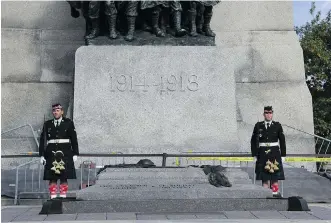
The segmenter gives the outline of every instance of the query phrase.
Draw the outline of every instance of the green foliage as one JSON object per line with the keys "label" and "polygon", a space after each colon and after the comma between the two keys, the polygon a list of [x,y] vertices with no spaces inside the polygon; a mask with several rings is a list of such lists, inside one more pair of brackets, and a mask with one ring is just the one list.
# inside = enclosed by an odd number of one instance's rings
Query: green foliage
{"label": "green foliage", "polygon": [[314,123],[315,129],[315,134],[326,138],[331,138],[331,98],[318,97],[313,100]]}
{"label": "green foliage", "polygon": [[315,13],[315,3],[313,3],[310,12],[313,17],[311,21],[300,27],[294,27],[299,37],[304,56],[305,70],[307,84],[311,93],[313,101],[315,134],[328,138],[331,138],[331,9],[327,14],[325,18],[321,18],[321,12]]}

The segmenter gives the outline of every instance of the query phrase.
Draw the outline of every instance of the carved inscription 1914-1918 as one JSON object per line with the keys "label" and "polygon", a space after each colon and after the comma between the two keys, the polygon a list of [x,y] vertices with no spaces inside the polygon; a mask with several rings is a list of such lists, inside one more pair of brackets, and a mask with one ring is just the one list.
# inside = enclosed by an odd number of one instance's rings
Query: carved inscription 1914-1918
{"label": "carved inscription 1914-1918", "polygon": [[115,91],[123,92],[127,91],[132,92],[140,91],[142,92],[146,92],[154,90],[161,91],[159,92],[176,91],[182,92],[189,91],[197,91],[199,88],[198,78],[197,75],[177,75],[161,76],[153,78],[144,76],[139,78],[131,75],[109,75],[110,89],[111,92],[117,92]]}

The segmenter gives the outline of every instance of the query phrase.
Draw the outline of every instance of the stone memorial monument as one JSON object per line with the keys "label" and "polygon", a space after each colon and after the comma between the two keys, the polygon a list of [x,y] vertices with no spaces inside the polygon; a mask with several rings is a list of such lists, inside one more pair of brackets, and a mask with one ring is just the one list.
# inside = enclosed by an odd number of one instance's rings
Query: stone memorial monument
{"label": "stone memorial monument", "polygon": [[[2,2],[2,114],[3,128],[15,127],[27,121],[35,128],[40,128],[51,104],[56,100],[67,108],[66,115],[75,121],[81,153],[184,153],[188,151],[199,152],[251,152],[249,143],[254,124],[262,117],[262,110],[265,105],[272,105],[275,111],[275,120],[308,132],[313,132],[313,121],[311,97],[305,82],[304,68],[301,48],[293,27],[292,2],[243,2],[195,1],[183,2],[174,0],[141,2],[135,1],[99,1],[41,2]],[[199,203],[199,194],[209,197],[219,194],[219,199],[225,199],[228,193],[239,199],[254,199],[268,196],[270,192],[250,183],[248,175],[241,170],[227,169],[229,173],[244,177],[238,181],[229,179],[233,187],[219,189],[208,183],[208,179],[198,171],[185,168],[178,171],[139,169],[132,176],[123,169],[107,170],[99,175],[98,184],[79,192],[76,197],[87,200],[96,195],[102,198],[96,187],[105,192],[131,187],[126,197],[117,198],[142,200],[142,195],[148,195],[150,199],[161,190],[160,199],[170,196],[175,197],[180,193],[183,199],[192,198]],[[288,149],[287,154],[295,153],[314,154],[314,139],[290,131],[285,127]],[[132,187],[135,182],[145,180],[146,186]],[[141,158],[126,158],[126,162],[135,163]],[[149,157],[159,167],[161,158]],[[68,203],[66,207],[69,214],[75,208]],[[109,200],[117,193],[108,193]],[[178,188],[168,186],[178,182]],[[152,177],[158,178],[160,182],[153,182]],[[169,160],[167,164],[171,165],[175,160]],[[133,181],[122,182],[131,177]],[[112,187],[109,180],[116,182]],[[11,148],[3,148],[7,153]],[[121,179],[116,178],[124,174]]]}
{"label": "stone memorial monument", "polygon": [[[289,41],[295,41],[291,35],[295,33],[229,32],[220,32],[216,35],[212,30],[221,24],[209,25],[214,15],[220,22],[227,18],[220,9],[228,5],[217,1],[189,1],[185,2],[173,1],[144,1],[137,5],[128,1],[124,7],[123,2],[107,2],[88,3],[88,19],[95,18],[91,14],[96,7],[99,14],[98,21],[91,30],[86,29],[85,42],[86,46],[78,48],[75,55],[75,69],[73,115],[81,140],[82,151],[92,151],[104,152],[113,151],[125,153],[179,153],[188,151],[199,152],[240,152],[249,150],[248,142],[252,131],[247,123],[254,124],[259,118],[264,104],[274,105],[277,120],[290,124],[299,117],[277,119],[277,115],[282,118],[282,106],[292,106],[295,102],[285,102],[282,94],[283,82],[288,79],[298,80],[300,73],[292,71],[295,67],[277,56],[269,57],[287,49],[273,41]],[[110,7],[116,15],[116,25],[107,23]],[[311,139],[306,139],[305,151],[299,152],[312,153],[314,148]],[[295,94],[300,88],[308,90],[305,86],[300,87],[292,82],[287,89]],[[259,38],[267,38],[268,50],[277,50],[273,54],[260,45]],[[307,114],[310,118],[296,123],[312,127],[306,120],[311,120],[311,111],[306,110]],[[277,67],[281,63],[288,66],[286,72],[284,66],[276,69],[269,66]],[[129,15],[130,11],[135,20],[133,28]],[[255,60],[250,66],[247,60]],[[122,12],[118,9],[122,7],[127,8]],[[291,93],[286,91],[286,97]],[[301,78],[303,84],[304,73]]]}
{"label": "stone memorial monument", "polygon": [[[127,11],[131,10],[139,22],[135,22],[134,33],[130,31],[132,27],[128,17],[117,12],[122,2],[99,2],[89,3],[88,17],[93,19],[91,7],[100,14],[94,28],[86,31],[85,39],[88,46],[80,47],[75,55],[74,110],[73,115],[80,137],[80,145],[83,150],[106,152],[111,148],[122,153],[174,153],[183,152],[189,148],[198,151],[216,151],[222,148],[232,151],[238,151],[239,146],[238,142],[236,118],[235,87],[233,53],[231,48],[215,46],[215,35],[210,26],[213,6],[219,1],[205,3],[199,2],[190,2],[182,3],[178,1],[144,1],[137,5],[130,5],[134,2],[126,2]],[[108,14],[111,6],[117,18],[116,27],[109,23],[102,36],[102,13]],[[120,32],[124,25],[129,29],[130,34]],[[198,9],[200,17],[192,16],[192,12]],[[183,29],[186,25],[190,25],[190,35]],[[151,21],[151,32],[148,32],[149,21]],[[198,26],[199,36],[196,28],[192,28],[194,22],[194,27]],[[80,8],[70,3],[70,7]]]}
{"label": "stone memorial monument", "polygon": [[[139,3],[132,41],[126,40],[130,26],[128,5],[119,8],[120,2],[114,1],[117,10],[116,39],[110,38],[107,32],[109,21],[102,3],[99,12],[101,23],[100,36],[86,41],[92,27],[87,2],[72,4],[72,7],[66,2],[2,2],[2,129],[11,129],[28,122],[35,129],[41,128],[44,118],[50,118],[48,107],[55,101],[64,105],[68,117],[73,118],[77,125],[78,135],[81,136],[81,152],[159,152],[193,151],[232,152],[232,151],[249,152],[249,141],[255,121],[261,120],[261,107],[272,104],[275,111],[275,119],[282,123],[307,132],[313,133],[312,100],[305,82],[302,50],[293,27],[292,2],[220,2],[212,7],[212,17],[208,23],[208,14],[200,14],[201,2],[181,2],[181,20],[179,24],[174,15],[177,13],[168,1],[166,5],[155,3],[155,7],[150,6],[143,10]],[[314,153],[313,139],[284,127],[286,133],[288,153]],[[208,24],[215,35],[214,37],[200,33],[201,24]],[[193,18],[196,16],[197,37],[194,32]],[[3,147],[2,152],[10,153],[11,147]],[[15,136],[10,136],[7,141],[15,141]],[[87,144],[88,138],[98,140]],[[203,23],[198,19],[207,16]],[[89,124],[83,120],[94,120]],[[84,86],[86,85],[86,95],[84,95]],[[160,146],[154,146],[159,140]],[[34,149],[33,140],[30,147]],[[20,148],[21,151],[26,151],[26,148]]]}

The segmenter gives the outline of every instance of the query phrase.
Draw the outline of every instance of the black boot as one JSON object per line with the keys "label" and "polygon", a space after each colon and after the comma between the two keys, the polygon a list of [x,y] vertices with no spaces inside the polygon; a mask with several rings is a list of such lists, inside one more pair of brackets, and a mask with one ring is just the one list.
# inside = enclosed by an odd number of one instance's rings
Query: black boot
{"label": "black boot", "polygon": [[166,34],[166,28],[165,19],[165,15],[163,11],[161,11],[159,15],[159,26],[163,33]]}
{"label": "black boot", "polygon": [[91,21],[87,18],[85,18],[85,33],[84,38],[86,38],[87,34],[88,36],[91,30]]}
{"label": "black boot", "polygon": [[203,26],[204,20],[203,15],[202,15],[198,13],[197,18],[197,27],[196,25],[197,29],[197,33],[205,35],[204,34],[203,30]]}
{"label": "black boot", "polygon": [[165,35],[165,33],[159,28],[159,24],[160,12],[158,10],[154,10],[156,11],[153,11],[152,16],[152,20],[153,32],[156,36],[160,37],[164,37]]}
{"label": "black boot", "polygon": [[107,16],[107,19],[109,27],[109,38],[111,39],[115,39],[117,38],[116,27],[116,20],[117,16],[115,15],[110,15],[112,16]]}
{"label": "black boot", "polygon": [[126,36],[123,38],[127,41],[131,42],[134,38],[135,25],[135,21],[136,17],[134,16],[129,16],[127,17],[128,27],[128,32]]}
{"label": "black boot", "polygon": [[175,36],[177,37],[181,37],[186,35],[186,30],[181,28],[181,12],[179,11],[174,11],[173,13],[173,17],[175,32]]}
{"label": "black boot", "polygon": [[189,35],[193,37],[194,37],[198,36],[197,32],[196,28],[197,30],[196,23],[196,11],[189,11],[189,17],[190,31]]}
{"label": "black boot", "polygon": [[98,37],[100,32],[99,21],[99,19],[92,19],[90,20],[91,22],[91,28],[90,33],[84,38],[88,39],[92,39]]}
{"label": "black boot", "polygon": [[207,14],[204,17],[203,31],[207,37],[208,36],[215,37],[215,33],[211,30],[210,26],[210,22],[212,17],[212,12]]}

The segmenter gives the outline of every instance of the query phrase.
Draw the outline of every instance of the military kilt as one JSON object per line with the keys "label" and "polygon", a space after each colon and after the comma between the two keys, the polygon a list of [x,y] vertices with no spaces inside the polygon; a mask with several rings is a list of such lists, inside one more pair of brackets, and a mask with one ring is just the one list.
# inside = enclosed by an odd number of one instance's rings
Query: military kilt
{"label": "military kilt", "polygon": [[[45,152],[44,157],[46,160],[46,164],[44,168],[44,175],[43,179],[46,180],[57,180],[76,179],[76,174],[75,167],[73,159],[73,154],[70,143],[62,143],[54,144],[56,143],[52,143],[48,144]],[[56,166],[58,165],[63,166],[62,170],[59,170],[59,172],[56,172]],[[63,165],[62,163],[61,161],[63,161]]]}
{"label": "military kilt", "polygon": [[279,146],[271,146],[269,147],[265,146],[261,146],[257,155],[257,159],[255,168],[256,180],[268,181],[285,180],[284,172],[281,157]]}

